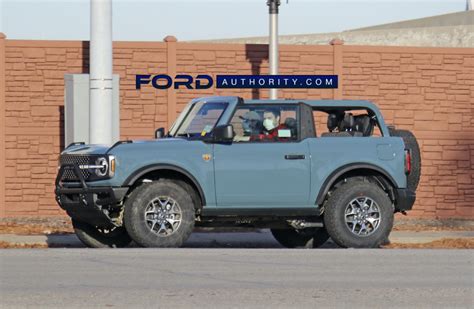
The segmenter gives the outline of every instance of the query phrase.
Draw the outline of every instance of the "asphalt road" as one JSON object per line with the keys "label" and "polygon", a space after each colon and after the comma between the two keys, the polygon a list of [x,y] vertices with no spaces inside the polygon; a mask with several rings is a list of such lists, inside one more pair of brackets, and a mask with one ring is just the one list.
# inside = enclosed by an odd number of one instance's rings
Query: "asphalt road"
{"label": "asphalt road", "polygon": [[402,307],[474,307],[474,250],[400,250],[306,249],[226,249],[221,248],[145,249],[134,248],[130,249],[78,249],[0,250],[0,308],[35,307],[80,308],[141,308],[145,307],[162,308],[170,307],[179,308],[272,308],[359,307],[371,308]]}

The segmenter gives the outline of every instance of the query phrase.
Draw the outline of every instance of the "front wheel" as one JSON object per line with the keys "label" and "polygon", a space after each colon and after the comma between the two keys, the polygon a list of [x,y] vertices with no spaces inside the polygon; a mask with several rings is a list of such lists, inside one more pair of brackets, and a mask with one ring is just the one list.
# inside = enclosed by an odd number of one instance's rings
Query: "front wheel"
{"label": "front wheel", "polygon": [[93,248],[120,248],[128,246],[132,241],[125,228],[121,227],[117,227],[109,229],[99,228],[81,221],[74,220],[73,218],[72,223],[76,235],[82,243],[88,247]]}
{"label": "front wheel", "polygon": [[125,203],[124,220],[127,231],[135,242],[141,246],[146,247],[180,247],[190,235],[194,227],[195,219],[195,213],[194,204],[190,193],[176,182],[171,180],[162,179],[151,183],[146,183],[135,189]]}
{"label": "front wheel", "polygon": [[380,188],[377,184],[362,180],[352,180],[342,185],[333,192],[329,199],[325,208],[324,219],[325,226],[333,241],[342,247],[367,248],[375,248],[385,244],[392,229],[394,217],[394,210],[390,199],[385,191]]}
{"label": "front wheel", "polygon": [[272,234],[279,243],[285,247],[290,248],[316,248],[321,246],[329,239],[329,235],[324,227],[318,227],[316,228],[308,228],[297,230],[292,228],[284,229],[271,229]]}

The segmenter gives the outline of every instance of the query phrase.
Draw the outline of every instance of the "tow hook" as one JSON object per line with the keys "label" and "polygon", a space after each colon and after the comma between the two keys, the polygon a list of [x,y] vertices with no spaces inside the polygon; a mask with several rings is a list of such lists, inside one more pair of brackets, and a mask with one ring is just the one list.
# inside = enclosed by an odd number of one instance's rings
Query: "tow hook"
{"label": "tow hook", "polygon": [[79,195],[79,196],[82,202],[87,206],[88,204],[84,195],[82,194]]}

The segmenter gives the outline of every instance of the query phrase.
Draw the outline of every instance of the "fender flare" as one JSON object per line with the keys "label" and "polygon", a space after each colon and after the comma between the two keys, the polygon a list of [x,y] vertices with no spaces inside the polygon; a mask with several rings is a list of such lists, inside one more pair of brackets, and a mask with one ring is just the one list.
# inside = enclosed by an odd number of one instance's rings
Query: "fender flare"
{"label": "fender flare", "polygon": [[199,183],[193,175],[184,169],[178,166],[170,164],[153,164],[142,167],[134,172],[124,181],[123,186],[131,186],[141,177],[146,174],[150,172],[162,170],[171,170],[182,174],[189,178],[194,185],[197,189],[202,202],[202,206],[206,205],[206,199],[202,188]]}
{"label": "fender flare", "polygon": [[323,203],[326,196],[328,192],[338,178],[344,174],[353,170],[360,169],[365,169],[374,171],[379,173],[386,177],[394,188],[398,187],[397,186],[395,181],[388,172],[379,166],[367,163],[351,163],[340,167],[331,173],[326,179],[322,185],[319,191],[316,201],[316,205],[320,205]]}

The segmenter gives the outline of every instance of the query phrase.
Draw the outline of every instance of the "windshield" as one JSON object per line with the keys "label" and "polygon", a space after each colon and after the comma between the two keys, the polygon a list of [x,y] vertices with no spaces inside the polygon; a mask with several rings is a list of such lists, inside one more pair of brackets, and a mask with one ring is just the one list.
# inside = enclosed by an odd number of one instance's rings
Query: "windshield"
{"label": "windshield", "polygon": [[176,134],[178,136],[185,136],[189,137],[204,136],[208,135],[214,128],[219,120],[221,116],[227,107],[228,103],[224,102],[197,102],[188,113],[185,118],[182,122]]}

